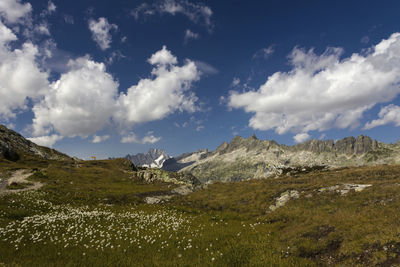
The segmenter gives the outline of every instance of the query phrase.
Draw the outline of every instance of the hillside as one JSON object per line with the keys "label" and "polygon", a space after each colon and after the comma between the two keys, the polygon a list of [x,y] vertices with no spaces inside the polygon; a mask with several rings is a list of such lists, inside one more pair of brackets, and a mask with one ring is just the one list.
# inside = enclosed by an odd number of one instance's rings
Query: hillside
{"label": "hillside", "polygon": [[[328,140],[312,140],[292,146],[281,145],[274,141],[266,140],[259,140],[254,135],[248,138],[243,138],[239,136],[234,137],[230,143],[225,142],[212,152],[204,152],[196,157],[180,157],[173,165],[182,167],[174,169],[183,172],[190,172],[203,182],[212,181],[233,181],[244,180],[254,178],[265,178],[283,174],[295,172],[303,169],[307,170],[314,168],[334,168],[350,166],[359,166],[385,164],[395,164],[400,163],[400,144],[387,144],[373,140],[368,136],[348,137],[338,141]],[[168,164],[164,164],[164,168],[169,168]]]}
{"label": "hillside", "polygon": [[9,129],[3,125],[0,124],[0,157],[4,158],[8,160],[15,161],[25,157],[35,157],[43,159],[58,160],[71,160],[70,157],[56,150],[38,145],[26,139],[18,133],[14,131]]}

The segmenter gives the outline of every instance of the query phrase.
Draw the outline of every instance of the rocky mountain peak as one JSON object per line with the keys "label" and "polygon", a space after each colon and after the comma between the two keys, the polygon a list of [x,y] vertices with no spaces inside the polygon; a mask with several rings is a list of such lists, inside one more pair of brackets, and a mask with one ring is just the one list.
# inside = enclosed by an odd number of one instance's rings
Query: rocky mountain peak
{"label": "rocky mountain peak", "polygon": [[150,148],[148,152],[146,154],[140,153],[134,155],[130,155],[130,154],[126,155],[125,158],[131,161],[134,165],[138,166],[153,167],[161,168],[166,160],[170,158],[170,157],[165,150],[159,149]]}

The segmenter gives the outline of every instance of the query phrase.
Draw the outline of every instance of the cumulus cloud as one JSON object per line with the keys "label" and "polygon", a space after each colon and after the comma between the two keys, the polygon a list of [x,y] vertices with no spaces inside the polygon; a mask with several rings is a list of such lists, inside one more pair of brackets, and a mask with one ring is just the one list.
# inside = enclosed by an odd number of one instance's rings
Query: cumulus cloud
{"label": "cumulus cloud", "polygon": [[115,24],[110,24],[106,18],[102,17],[100,17],[97,21],[92,19],[89,20],[89,28],[92,33],[92,39],[97,43],[100,48],[100,49],[105,50],[109,48],[112,41],[111,32],[113,30],[117,30],[118,26]]}
{"label": "cumulus cloud", "polygon": [[151,5],[146,3],[141,4],[131,12],[132,16],[137,20],[142,17],[150,16],[158,14],[160,15],[164,14],[168,14],[172,15],[181,14],[185,16],[193,22],[196,23],[200,23],[206,26],[210,32],[212,31],[213,25],[211,18],[213,14],[211,8],[201,3],[193,3],[186,0],[161,0]]}
{"label": "cumulus cloud", "polygon": [[389,124],[393,124],[396,126],[400,126],[400,106],[395,105],[391,104],[382,108],[378,114],[379,119],[374,120],[370,122],[366,123],[364,129],[371,129],[375,127]]}
{"label": "cumulus cloud", "polygon": [[268,46],[270,47],[264,48],[263,48],[259,50],[253,55],[253,59],[260,58],[267,59],[273,54],[275,50],[273,45]]}
{"label": "cumulus cloud", "polygon": [[131,133],[130,135],[122,137],[121,142],[122,143],[137,143],[144,144],[148,143],[152,144],[157,142],[162,139],[160,138],[162,137],[156,137],[152,134],[147,135],[141,139],[137,137],[134,133]]}
{"label": "cumulus cloud", "polygon": [[152,70],[152,77],[140,80],[137,85],[130,86],[126,93],[121,93],[118,100],[118,111],[115,118],[118,122],[124,125],[133,125],[139,123],[161,119],[176,111],[181,111],[193,112],[197,110],[196,103],[198,99],[191,90],[192,83],[200,79],[200,72],[193,61],[187,60],[183,66],[177,66],[177,59],[164,45],[163,48],[152,55],[148,62],[154,66]]}
{"label": "cumulus cloud", "polygon": [[30,3],[21,3],[21,1],[17,0],[1,0],[0,3],[0,16],[4,18],[6,22],[11,23],[15,23],[19,22],[27,15],[32,11],[32,7]]}
{"label": "cumulus cloud", "polygon": [[63,137],[59,135],[55,134],[48,136],[43,136],[28,138],[27,139],[33,142],[38,145],[42,146],[51,147],[58,141],[62,139],[63,139]]}
{"label": "cumulus cloud", "polygon": [[327,48],[323,54],[317,56],[312,49],[307,51],[296,47],[289,56],[289,62],[293,68],[287,72],[277,72],[271,75],[264,84],[260,86],[258,90],[243,92],[234,91],[230,93],[228,106],[232,108],[242,108],[247,112],[254,114],[248,123],[252,128],[262,130],[275,130],[279,135],[290,131],[294,133],[306,133],[313,130],[323,131],[332,128],[354,128],[359,126],[363,113],[377,104],[392,101],[400,92],[400,33],[394,33],[388,38],[373,47],[364,55],[356,53],[347,58],[340,59],[343,52],[342,48]]}
{"label": "cumulus cloud", "polygon": [[70,69],[67,73],[62,74],[59,80],[51,84],[51,88],[42,101],[33,107],[34,116],[33,123],[34,135],[38,136],[45,135],[54,130],[64,136],[72,137],[77,136],[85,137],[102,129],[108,124],[115,110],[115,101],[118,90],[118,84],[111,75],[106,72],[106,68],[104,64],[95,62],[87,56],[69,61],[68,65]]}
{"label": "cumulus cloud", "polygon": [[[35,102],[32,110],[34,114],[32,129],[34,136],[40,136],[49,135],[54,132],[63,136],[70,137],[79,136],[83,138],[94,134],[108,125],[117,125],[123,133],[136,124],[161,119],[176,111],[184,111],[193,112],[197,110],[197,98],[191,90],[192,84],[200,78],[200,72],[193,61],[187,60],[182,66],[178,66],[178,59],[164,46],[163,48],[152,55],[147,61],[154,66],[150,78],[140,80],[137,85],[133,85],[125,92],[118,94],[118,83],[106,70],[105,64],[93,61],[89,56],[82,57],[75,60],[70,60],[68,64],[69,70],[62,74],[60,79],[50,84],[46,93],[40,101]],[[145,138],[138,139],[133,135],[122,138],[124,142],[152,143],[158,141],[158,137],[149,134]],[[104,141],[105,137],[95,135],[92,142]]]}
{"label": "cumulus cloud", "polygon": [[184,34],[184,41],[185,45],[188,41],[192,40],[196,40],[200,38],[200,35],[197,33],[192,32],[190,29],[186,29],[185,33]]}
{"label": "cumulus cloud", "polygon": [[23,43],[20,49],[11,49],[10,42],[18,40],[17,39],[16,35],[8,28],[0,22],[0,117],[6,119],[15,117],[15,110],[20,109],[26,109],[26,106],[28,99],[36,99],[46,93],[48,89],[48,73],[40,69],[36,61],[39,55],[39,51],[36,46],[29,42]]}
{"label": "cumulus cloud", "polygon": [[103,142],[110,138],[110,135],[106,135],[102,136],[94,135],[92,141],[92,143],[98,143]]}
{"label": "cumulus cloud", "polygon": [[301,143],[309,139],[310,139],[311,136],[307,133],[300,133],[296,135],[293,138],[296,143]]}

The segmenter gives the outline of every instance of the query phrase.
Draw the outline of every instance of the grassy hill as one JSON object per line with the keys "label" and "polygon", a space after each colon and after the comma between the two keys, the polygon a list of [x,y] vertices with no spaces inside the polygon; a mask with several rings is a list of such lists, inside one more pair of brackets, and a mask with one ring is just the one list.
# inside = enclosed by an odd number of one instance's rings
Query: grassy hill
{"label": "grassy hill", "polygon": [[[230,183],[216,183],[186,196],[177,196],[161,204],[150,205],[145,203],[145,197],[168,193],[179,185],[157,181],[149,183],[137,177],[129,162],[121,159],[98,161],[81,161],[21,160],[14,162],[2,159],[0,163],[1,179],[6,179],[16,170],[25,169],[33,173],[29,179],[45,184],[38,190],[0,195],[0,265],[13,266],[66,266],[245,266],[299,266],[328,265],[391,266],[400,263],[400,216],[398,212],[400,208],[400,166],[390,165],[317,171],[272,179],[246,181]],[[363,190],[344,190],[348,184],[371,185]],[[284,196],[289,196],[285,205],[272,209]]]}

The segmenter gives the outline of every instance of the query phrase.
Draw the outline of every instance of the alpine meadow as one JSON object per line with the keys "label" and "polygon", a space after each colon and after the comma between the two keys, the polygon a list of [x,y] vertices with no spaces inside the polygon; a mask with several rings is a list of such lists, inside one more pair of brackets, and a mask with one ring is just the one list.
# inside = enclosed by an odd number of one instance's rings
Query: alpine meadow
{"label": "alpine meadow", "polygon": [[293,0],[243,1],[177,0],[123,1],[0,0],[0,266],[362,266],[400,266],[400,26],[398,1],[325,1]]}

